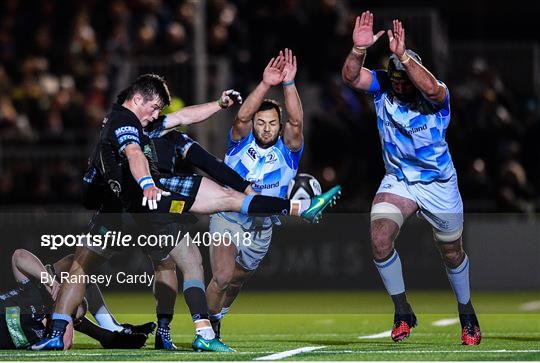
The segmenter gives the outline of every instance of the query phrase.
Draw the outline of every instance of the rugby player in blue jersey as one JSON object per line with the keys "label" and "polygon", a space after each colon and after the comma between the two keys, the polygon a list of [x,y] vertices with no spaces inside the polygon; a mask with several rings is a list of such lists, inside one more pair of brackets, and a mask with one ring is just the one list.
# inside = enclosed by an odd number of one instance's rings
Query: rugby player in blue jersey
{"label": "rugby player in blue jersey", "polygon": [[[224,162],[242,177],[250,182],[254,191],[262,195],[286,198],[289,181],[295,177],[303,148],[303,113],[301,101],[295,83],[297,61],[291,50],[286,49],[265,67],[261,81],[240,107],[228,136],[228,143]],[[249,279],[267,253],[270,246],[273,224],[281,224],[276,216],[255,217],[233,212],[224,212],[212,216],[210,223],[210,234],[220,236],[220,242],[210,246],[210,258],[213,276],[207,288],[207,297],[211,323],[217,336],[220,336],[221,318],[227,313],[245,281]],[[271,88],[282,84],[288,118],[283,120],[281,107],[276,101],[264,98]],[[276,61],[283,57],[283,62]]]}
{"label": "rugby player in blue jersey", "polygon": [[373,96],[386,173],[374,198],[371,213],[371,243],[375,264],[386,288],[395,305],[394,325],[391,334],[393,340],[398,342],[408,337],[418,321],[406,298],[400,258],[394,247],[394,242],[404,221],[415,213],[427,220],[433,228],[434,239],[445,266],[449,280],[457,299],[459,316],[462,328],[461,342],[465,345],[478,345],[481,340],[480,327],[470,299],[469,272],[469,260],[462,246],[463,206],[458,187],[456,173],[445,138],[446,131],[450,121],[450,95],[447,86],[432,75],[422,64],[420,56],[405,47],[405,30],[399,20],[393,20],[393,30],[387,30],[391,54],[387,70],[372,71],[363,67],[367,51],[385,32],[381,31],[373,35],[373,14],[366,10],[357,18],[353,34],[354,45],[343,66],[342,76],[345,83],[356,90],[366,91]]}

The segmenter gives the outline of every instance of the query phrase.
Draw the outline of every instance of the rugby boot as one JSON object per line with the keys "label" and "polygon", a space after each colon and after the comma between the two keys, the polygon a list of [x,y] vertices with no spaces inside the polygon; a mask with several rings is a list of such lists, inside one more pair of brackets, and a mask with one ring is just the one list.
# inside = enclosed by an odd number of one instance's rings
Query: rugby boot
{"label": "rugby boot", "polygon": [[400,314],[394,313],[394,324],[391,333],[391,337],[394,342],[400,342],[407,338],[411,334],[411,329],[417,325],[417,319],[409,304],[408,303],[409,312],[404,314],[400,313]]}
{"label": "rugby boot", "polygon": [[479,323],[475,314],[460,314],[459,316],[462,329],[462,333],[461,338],[462,345],[479,345],[481,341],[481,333]]}
{"label": "rugby boot", "polygon": [[155,349],[170,350],[177,350],[177,348],[173,342],[172,341],[170,333],[170,329],[160,328],[158,328],[158,329],[155,336]]}
{"label": "rugby boot", "polygon": [[200,335],[196,335],[192,345],[193,350],[197,352],[234,352],[236,351],[225,344],[219,339],[217,337],[213,339],[209,340],[205,339]]}
{"label": "rugby boot", "polygon": [[337,185],[332,188],[326,192],[318,196],[311,198],[310,205],[300,216],[310,223],[319,223],[322,217],[322,213],[327,207],[335,205],[337,200],[341,195],[341,186]]}
{"label": "rugby boot", "polygon": [[30,350],[38,351],[45,350],[64,350],[63,336],[61,335],[51,337],[47,337],[29,347]]}

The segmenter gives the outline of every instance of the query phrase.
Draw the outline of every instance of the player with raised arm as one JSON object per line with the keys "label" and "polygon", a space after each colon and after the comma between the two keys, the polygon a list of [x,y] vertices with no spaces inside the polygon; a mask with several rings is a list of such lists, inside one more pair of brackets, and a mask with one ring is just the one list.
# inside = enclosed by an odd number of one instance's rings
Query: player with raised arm
{"label": "player with raised arm", "polygon": [[[303,148],[303,113],[301,101],[295,83],[297,61],[291,50],[286,49],[278,55],[284,59],[282,67],[276,67],[271,61],[264,70],[262,80],[250,94],[240,108],[228,136],[228,145],[225,157],[225,163],[250,182],[256,193],[285,198],[290,180],[296,175]],[[212,325],[219,337],[222,317],[229,311],[242,286],[253,274],[268,251],[270,245],[273,225],[279,223],[277,216],[267,217],[251,217],[231,212],[212,215],[210,223],[210,234],[219,236],[219,243],[210,245],[210,258],[212,270],[212,278],[207,288],[207,297]],[[276,101],[264,98],[272,87],[282,84],[288,118],[283,121],[281,107]],[[249,243],[244,243],[246,233],[249,234]]]}
{"label": "player with raised arm", "polygon": [[[157,189],[155,179],[164,184],[156,168],[156,157],[152,141],[142,129],[158,118],[159,110],[171,100],[164,79],[155,75],[143,75],[137,79],[127,91],[121,105],[115,104],[112,111],[105,119],[100,139],[93,158],[89,172],[85,177],[87,185],[106,184],[110,187],[105,190],[108,196],[101,201],[100,211],[116,213],[125,210],[139,220],[138,224],[146,227],[154,233],[185,233],[187,216],[183,212],[211,213],[221,211],[241,211],[247,213],[278,213],[296,215],[312,221],[318,221],[323,210],[335,201],[340,192],[340,187],[335,187],[315,200],[299,202],[263,196],[250,196],[224,188],[207,178],[196,178],[185,194],[175,193],[171,196],[161,191],[163,187]],[[69,292],[61,294],[53,315],[53,323],[45,339],[31,347],[36,350],[49,349],[62,349],[62,336],[66,325],[70,320],[68,312],[82,299],[82,284],[69,283],[61,289]],[[161,119],[151,131],[153,137],[163,136],[178,126],[201,122],[217,111],[234,104],[232,92],[226,91],[220,101],[188,107]],[[97,248],[78,248],[69,274],[81,276],[86,274],[106,260],[105,254],[110,252],[98,246]],[[196,342],[202,330],[211,330],[205,309],[204,285],[191,286],[190,309],[197,332]],[[149,255],[154,263],[155,272],[159,272],[173,246],[151,250]],[[218,340],[214,340],[214,345],[211,350],[231,350]],[[147,202],[150,210],[161,214],[149,213],[142,221],[140,217]],[[156,273],[156,281],[165,275],[172,276],[171,267],[164,266],[167,273]],[[96,221],[93,228],[98,232],[111,229]],[[162,280],[163,284],[168,291],[172,280]],[[170,343],[170,336],[167,328],[162,337]],[[166,294],[171,301],[168,306],[174,306],[174,294]],[[205,193],[197,193],[200,186]],[[210,345],[205,341],[203,345],[206,349]],[[162,319],[170,321],[170,313],[168,317]],[[161,195],[165,196],[158,205]],[[153,193],[146,192],[149,187]],[[112,228],[118,227],[118,221]]]}
{"label": "player with raised arm", "polygon": [[394,247],[394,242],[404,221],[416,212],[431,224],[436,245],[442,257],[450,283],[456,296],[462,331],[461,340],[463,345],[478,345],[481,340],[480,327],[470,297],[469,274],[469,260],[462,246],[463,206],[458,187],[456,173],[445,138],[447,128],[450,122],[450,96],[447,86],[432,75],[422,64],[420,56],[405,47],[405,31],[400,20],[393,20],[393,29],[387,31],[391,54],[387,70],[371,71],[363,66],[368,48],[374,44],[384,32],[373,33],[373,13],[366,11],[357,17],[353,33],[353,47],[342,68],[342,76],[345,83],[357,90],[366,91],[373,96],[386,173],[374,198],[371,211],[371,243],[375,264],[386,288],[395,305],[394,325],[391,334],[392,339],[398,342],[408,337],[412,328],[417,324],[417,319],[406,297],[400,257]]}

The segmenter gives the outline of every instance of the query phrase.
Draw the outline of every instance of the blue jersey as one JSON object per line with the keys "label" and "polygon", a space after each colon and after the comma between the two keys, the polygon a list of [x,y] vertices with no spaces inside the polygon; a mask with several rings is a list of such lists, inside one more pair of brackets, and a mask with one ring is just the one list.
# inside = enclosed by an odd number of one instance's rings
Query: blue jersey
{"label": "blue jersey", "polygon": [[[275,145],[265,149],[258,146],[252,133],[238,141],[232,140],[231,132],[228,133],[228,144],[224,162],[238,173],[242,177],[252,183],[252,188],[258,193],[262,195],[286,198],[289,181],[295,177],[303,148],[297,151],[291,151],[284,143],[280,135]],[[246,229],[252,226],[254,219],[250,217],[237,213],[230,212],[222,214],[226,219],[234,221],[243,225]],[[272,222],[270,218],[265,218],[263,224],[267,225]],[[272,218],[273,222],[277,222],[276,218]]]}
{"label": "blue jersey", "polygon": [[392,96],[390,81],[386,71],[372,71],[373,80],[368,92],[373,93],[377,120],[377,124],[381,142],[386,172],[395,176],[400,180],[404,180],[409,183],[439,181],[447,180],[456,173],[445,137],[450,120],[450,108],[449,93],[447,88],[445,100],[439,104],[433,104],[423,98],[414,106],[404,104]]}

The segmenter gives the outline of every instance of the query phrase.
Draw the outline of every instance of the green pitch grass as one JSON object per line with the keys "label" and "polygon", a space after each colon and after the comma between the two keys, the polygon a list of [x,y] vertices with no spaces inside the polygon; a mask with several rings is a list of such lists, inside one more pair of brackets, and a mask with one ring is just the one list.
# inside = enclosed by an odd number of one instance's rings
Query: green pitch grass
{"label": "green pitch grass", "polygon": [[[419,325],[405,342],[395,344],[389,337],[375,338],[359,338],[389,331],[392,323],[392,307],[388,298],[382,291],[374,292],[287,292],[245,293],[240,296],[231,313],[223,320],[222,331],[223,340],[237,350],[237,353],[193,353],[190,346],[194,336],[191,322],[181,296],[177,302],[177,311],[172,327],[174,340],[181,351],[171,352],[153,350],[153,335],[149,338],[147,347],[140,350],[104,350],[93,340],[78,333],[74,346],[70,351],[56,352],[0,351],[0,360],[82,360],[86,361],[101,360],[143,361],[186,360],[252,360],[273,354],[308,347],[315,350],[282,358],[277,360],[309,360],[313,361],[368,360],[540,360],[540,293],[474,293],[473,298],[482,328],[483,336],[482,344],[475,347],[464,347],[460,345],[460,324],[449,321],[447,326],[433,326],[434,321],[457,318],[452,292],[408,292],[409,299],[419,318]],[[134,294],[106,294],[109,306],[121,322],[140,323],[153,320],[154,303],[151,294],[147,292]]]}

